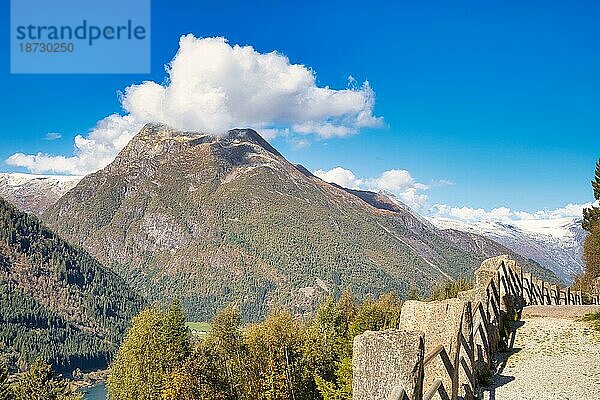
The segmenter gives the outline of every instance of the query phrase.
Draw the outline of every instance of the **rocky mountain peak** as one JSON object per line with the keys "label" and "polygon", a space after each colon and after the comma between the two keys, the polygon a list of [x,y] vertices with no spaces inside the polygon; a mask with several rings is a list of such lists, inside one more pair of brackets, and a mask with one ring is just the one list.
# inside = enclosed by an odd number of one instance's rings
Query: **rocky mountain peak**
{"label": "rocky mountain peak", "polygon": [[254,130],[250,129],[233,129],[223,134],[219,134],[194,131],[181,131],[160,123],[148,123],[133,138],[110,165],[99,174],[118,171],[140,173],[147,176],[152,175],[155,170],[166,163],[170,163],[175,168],[201,170],[211,169],[224,170],[241,167],[253,167],[258,165],[287,163],[281,154]]}
{"label": "rocky mountain peak", "polygon": [[253,146],[257,146],[281,158],[281,154],[266,141],[259,133],[252,129],[247,128],[243,129],[238,128],[232,129],[222,134],[196,131],[184,131],[175,129],[165,124],[153,122],[145,125],[134,137],[127,146],[130,147],[141,146],[141,144],[158,146],[170,143],[184,143],[190,146],[195,146],[203,144],[218,144],[224,146],[239,145],[244,144]]}

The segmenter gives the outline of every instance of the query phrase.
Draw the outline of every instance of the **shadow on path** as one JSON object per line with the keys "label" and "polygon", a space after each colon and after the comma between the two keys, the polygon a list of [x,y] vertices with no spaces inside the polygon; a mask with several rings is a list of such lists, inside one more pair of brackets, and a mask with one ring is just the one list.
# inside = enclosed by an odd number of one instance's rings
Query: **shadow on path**
{"label": "shadow on path", "polygon": [[521,348],[515,348],[514,345],[517,329],[524,325],[524,321],[516,321],[511,326],[511,330],[504,350],[500,351],[496,354],[495,361],[496,366],[495,371],[491,376],[489,383],[481,388],[482,395],[489,394],[488,396],[484,396],[485,399],[494,400],[496,399],[496,389],[509,383],[515,380],[515,376],[503,375],[502,374],[507,364],[509,357],[521,351]]}

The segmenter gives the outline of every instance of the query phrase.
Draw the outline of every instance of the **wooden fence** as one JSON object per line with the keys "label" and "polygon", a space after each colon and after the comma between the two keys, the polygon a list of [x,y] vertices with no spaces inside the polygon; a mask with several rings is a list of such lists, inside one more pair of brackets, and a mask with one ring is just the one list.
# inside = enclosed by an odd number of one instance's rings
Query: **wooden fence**
{"label": "wooden fence", "polygon": [[[564,289],[536,278],[525,272],[506,256],[500,256],[485,261],[475,273],[475,288],[458,294],[463,311],[455,317],[460,319],[451,326],[458,326],[457,331],[448,333],[451,337],[445,340],[434,335],[428,335],[427,328],[423,329],[424,324],[415,320],[439,317],[439,311],[424,312],[424,305],[413,301],[406,302],[401,311],[415,314],[404,319],[408,321],[404,326],[401,318],[400,329],[419,331],[424,336],[425,346],[423,359],[413,366],[400,363],[409,375],[422,374],[422,376],[413,377],[413,381],[423,383],[409,394],[405,388],[386,381],[385,377],[379,377],[382,385],[391,385],[385,400],[429,400],[435,398],[444,400],[473,399],[478,391],[479,377],[490,370],[494,355],[500,345],[508,346],[510,324],[520,318],[520,312],[525,305],[582,305],[585,295],[588,301],[599,305],[600,299],[598,295],[586,295],[568,288]],[[373,400],[377,397],[371,397],[360,390],[356,390],[352,400]],[[363,384],[361,380],[375,378],[367,376],[359,376],[355,373],[353,387],[359,389]],[[454,298],[454,302],[446,301],[439,302],[442,310],[457,304]],[[442,320],[434,322],[441,324],[452,324],[452,321]],[[356,340],[361,341],[360,335]]]}

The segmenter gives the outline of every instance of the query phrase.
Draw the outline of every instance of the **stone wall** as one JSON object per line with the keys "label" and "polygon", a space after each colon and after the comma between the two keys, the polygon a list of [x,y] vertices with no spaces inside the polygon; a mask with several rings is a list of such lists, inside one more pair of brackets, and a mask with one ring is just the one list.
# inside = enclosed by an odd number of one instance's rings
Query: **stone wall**
{"label": "stone wall", "polygon": [[[425,336],[425,354],[432,352],[438,345],[443,345],[451,363],[455,365],[461,354],[467,358],[458,340],[458,335],[461,331],[469,343],[471,338],[472,323],[470,309],[470,302],[456,298],[446,300],[426,302],[418,301],[408,301],[403,304],[401,313],[399,326],[401,330],[417,330],[423,332]],[[450,394],[452,390],[454,380],[458,379],[463,384],[468,379],[464,376],[458,376],[450,371],[442,357],[436,357],[424,367],[425,376],[424,383],[424,388],[431,387],[435,379],[441,379],[445,389]]]}
{"label": "stone wall", "polygon": [[353,373],[353,399],[368,400],[395,400],[392,395],[398,395],[400,390],[404,390],[409,399],[421,400],[420,394],[422,385],[423,373],[424,337],[422,332],[390,330],[379,332],[368,331],[356,337],[353,346],[353,357],[352,361]]}
{"label": "stone wall", "polygon": [[[511,322],[520,317],[520,310],[524,305],[539,304],[581,304],[582,294],[548,284],[525,273],[508,256],[499,256],[484,261],[474,274],[474,289],[458,293],[458,298],[432,302],[408,301],[403,304],[400,318],[399,329],[381,332],[368,332],[355,338],[353,361],[353,400],[421,400],[424,396],[431,395],[436,399],[472,399],[477,392],[479,376],[491,366],[494,354],[501,343],[508,345]],[[405,390],[404,394],[400,397],[400,389]]]}

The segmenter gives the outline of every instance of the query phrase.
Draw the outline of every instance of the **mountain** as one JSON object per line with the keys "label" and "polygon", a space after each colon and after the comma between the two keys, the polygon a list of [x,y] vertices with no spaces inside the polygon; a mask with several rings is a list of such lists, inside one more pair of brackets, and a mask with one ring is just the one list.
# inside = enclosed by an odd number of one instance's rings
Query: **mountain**
{"label": "mountain", "polygon": [[14,173],[0,173],[0,196],[17,206],[20,210],[40,215],[50,206],[56,202],[62,195],[72,188],[83,178],[79,176],[37,175]]}
{"label": "mountain", "polygon": [[[274,305],[284,303],[300,313],[310,310],[327,294],[336,294],[349,287],[358,298],[394,291],[403,296],[412,286],[426,293],[434,283],[470,274],[483,258],[481,251],[471,251],[468,244],[449,239],[449,235],[396,204],[390,208],[372,204],[363,197],[379,195],[350,191],[324,182],[302,167],[293,165],[253,130],[236,129],[222,135],[177,131],[160,124],[148,124],[135,136],[110,165],[84,178],[43,215],[44,220],[60,234],[87,249],[102,262],[115,268],[134,287],[151,300],[165,301],[175,297],[181,298],[190,316],[201,321],[209,318],[224,304],[235,301],[246,320],[260,318]],[[549,273],[531,262],[532,270]]]}
{"label": "mountain", "polygon": [[450,219],[433,217],[429,220],[441,229],[453,229],[483,236],[502,244],[525,257],[535,260],[541,265],[552,271],[567,282],[571,282],[573,275],[581,273],[583,269],[582,250],[585,232],[581,226],[581,220],[576,218],[562,218],[546,220],[521,220],[506,222],[483,221],[471,223]]}
{"label": "mountain", "polygon": [[145,302],[127,286],[122,278],[104,267],[86,252],[69,244],[41,224],[37,218],[19,211],[0,197],[0,285],[2,289],[0,297],[0,354],[7,359],[12,370],[22,370],[38,356],[53,363],[59,371],[69,372],[76,368],[84,370],[105,368],[117,348],[130,320],[140,309]]}
{"label": "mountain", "polygon": [[505,246],[498,242],[481,235],[456,229],[439,228],[428,219],[414,212],[405,204],[391,193],[384,191],[378,193],[356,190],[344,189],[354,194],[373,206],[377,208],[393,211],[397,217],[401,219],[403,224],[417,236],[422,236],[426,233],[439,236],[463,251],[471,253],[483,259],[489,258],[501,254],[507,254],[522,267],[540,277],[552,282],[563,283],[559,277],[533,260]]}

